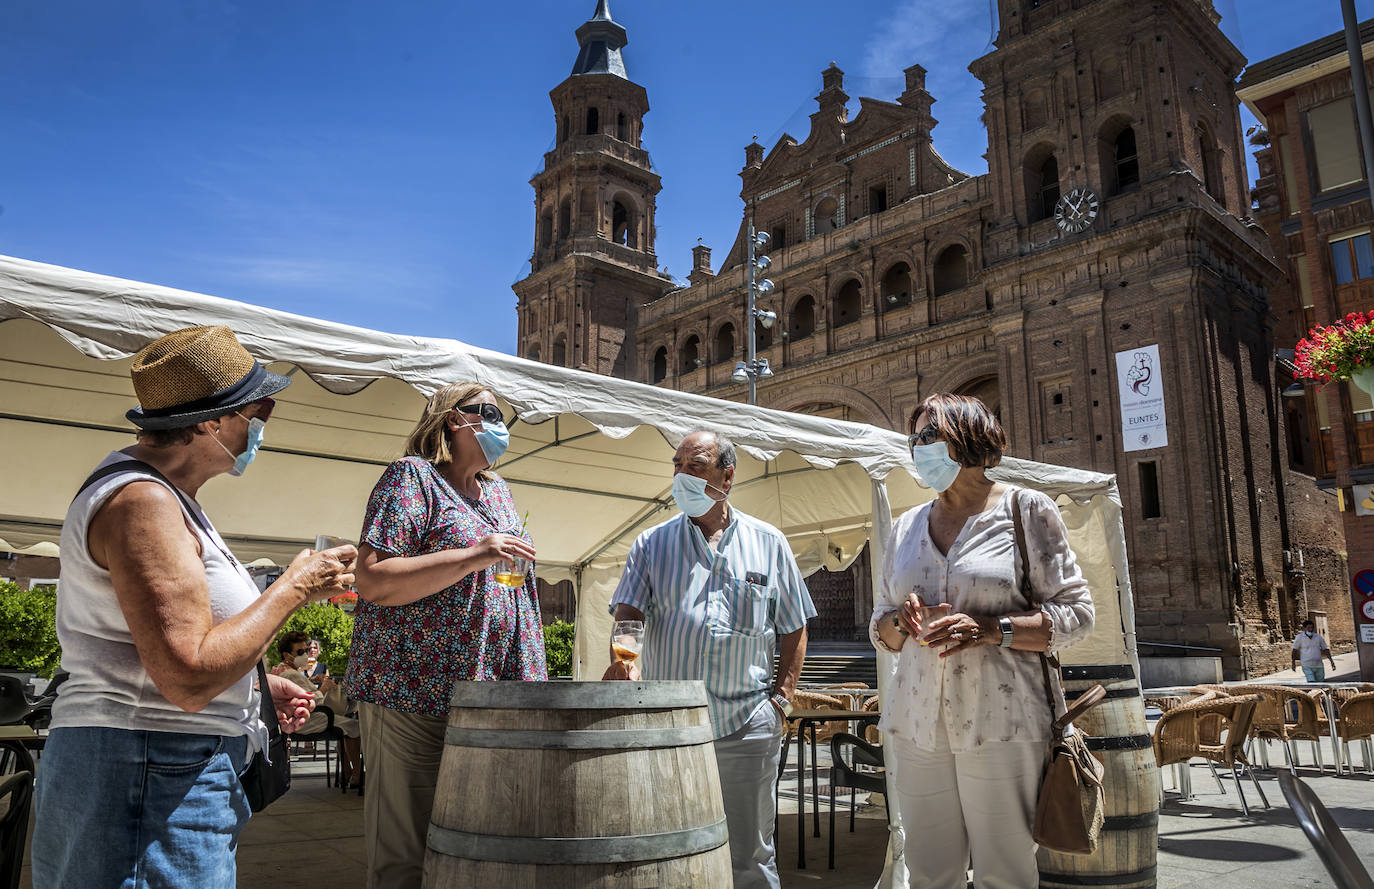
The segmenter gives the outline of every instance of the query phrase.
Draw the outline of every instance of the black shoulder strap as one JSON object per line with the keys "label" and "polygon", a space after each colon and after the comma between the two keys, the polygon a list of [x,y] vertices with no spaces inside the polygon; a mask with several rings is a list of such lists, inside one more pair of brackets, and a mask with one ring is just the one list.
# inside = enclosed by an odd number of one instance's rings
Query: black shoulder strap
{"label": "black shoulder strap", "polygon": [[98,468],[87,477],[78,490],[74,498],[78,497],[93,484],[107,477],[121,473],[130,472],[152,478],[163,483],[173,491],[194,523],[200,528],[231,564],[238,564],[236,559],[218,542],[215,535],[206,521],[182,491],[154,466],[140,460],[129,458]]}

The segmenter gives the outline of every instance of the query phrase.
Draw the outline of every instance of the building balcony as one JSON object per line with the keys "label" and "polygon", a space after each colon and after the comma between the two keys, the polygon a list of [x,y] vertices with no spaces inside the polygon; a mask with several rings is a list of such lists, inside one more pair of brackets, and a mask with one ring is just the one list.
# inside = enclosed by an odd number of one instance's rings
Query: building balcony
{"label": "building balcony", "polygon": [[569,157],[580,154],[597,154],[610,156],[642,169],[653,169],[651,158],[647,151],[605,134],[573,136],[544,155],[545,171]]}

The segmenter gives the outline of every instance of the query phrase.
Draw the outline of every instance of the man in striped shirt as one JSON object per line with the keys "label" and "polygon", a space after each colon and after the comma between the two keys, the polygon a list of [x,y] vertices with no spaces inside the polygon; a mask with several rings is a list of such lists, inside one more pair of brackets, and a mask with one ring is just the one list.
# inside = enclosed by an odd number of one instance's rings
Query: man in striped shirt
{"label": "man in striped shirt", "polygon": [[[702,680],[706,686],[729,836],[735,889],[777,889],[779,883],[774,850],[775,788],[785,717],[804,660],[807,620],[817,614],[785,536],[775,528],[740,512],[727,503],[736,465],[736,450],[727,437],[705,429],[688,435],[674,454],[673,496],[682,514],[642,533],[633,544],[611,604],[615,620],[643,620],[646,628],[641,662],[643,678],[655,680]],[[604,679],[635,679],[639,670],[612,660]],[[779,650],[777,674],[771,675],[775,645]]]}

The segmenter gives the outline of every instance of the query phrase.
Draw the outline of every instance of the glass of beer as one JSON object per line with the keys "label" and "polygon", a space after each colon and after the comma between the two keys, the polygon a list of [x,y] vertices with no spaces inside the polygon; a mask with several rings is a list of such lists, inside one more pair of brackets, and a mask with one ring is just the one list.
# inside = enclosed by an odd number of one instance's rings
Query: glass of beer
{"label": "glass of beer", "polygon": [[629,665],[638,658],[642,651],[644,625],[643,621],[635,620],[615,622],[612,635],[612,650],[616,660]]}
{"label": "glass of beer", "polygon": [[507,560],[503,560],[496,563],[494,576],[498,583],[509,588],[519,588],[524,586],[531,562],[522,556]]}

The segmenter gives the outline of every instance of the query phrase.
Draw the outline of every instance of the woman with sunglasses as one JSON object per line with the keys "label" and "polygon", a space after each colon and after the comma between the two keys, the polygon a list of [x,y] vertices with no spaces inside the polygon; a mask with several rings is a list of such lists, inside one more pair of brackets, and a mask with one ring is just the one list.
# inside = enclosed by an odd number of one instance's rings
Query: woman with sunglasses
{"label": "woman with sunglasses", "polygon": [[[896,794],[906,836],[905,859],[913,888],[963,889],[971,858],[975,886],[984,889],[1035,886],[1038,880],[1031,826],[1048,747],[1050,718],[1040,654],[1070,646],[1090,633],[1095,618],[1091,596],[1067,541],[1067,530],[1052,500],[1041,493],[995,483],[985,473],[1000,462],[1007,441],[999,422],[979,399],[945,394],[928,397],[909,419],[908,433],[916,470],[938,496],[930,503],[905,513],[894,526],[869,633],[875,647],[899,655],[896,675],[883,703],[880,726],[896,770]],[[1019,508],[1030,564],[1020,566],[1013,511]],[[1022,594],[1020,581],[1027,571],[1034,600]]]}
{"label": "woman with sunglasses", "polygon": [[541,619],[532,566],[516,589],[497,582],[497,568],[509,573],[516,559],[534,559],[535,550],[516,509],[508,485],[490,469],[505,451],[509,435],[494,394],[481,384],[462,382],[441,387],[429,400],[406,444],[405,457],[388,466],[371,495],[360,536],[355,621],[346,684],[359,706],[368,790],[364,808],[370,889],[420,885],[426,836],[442,752],[451,691],[458,680],[547,680]]}

